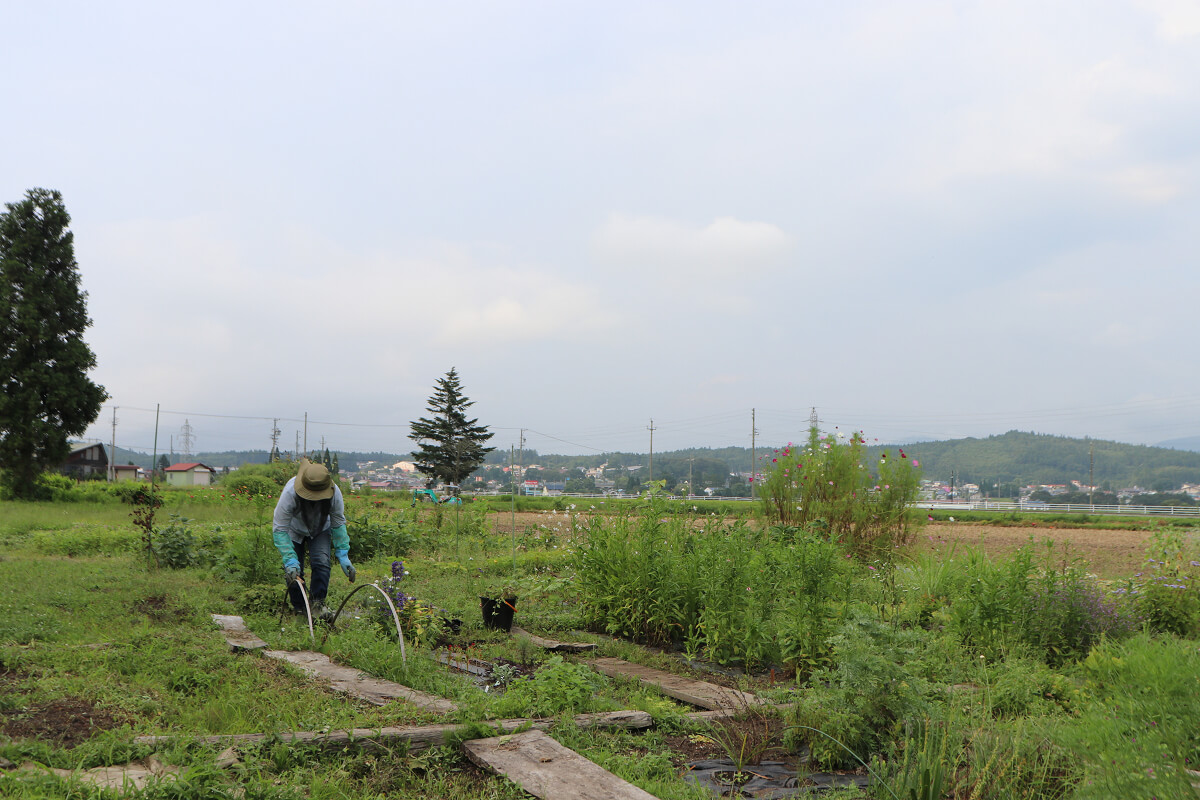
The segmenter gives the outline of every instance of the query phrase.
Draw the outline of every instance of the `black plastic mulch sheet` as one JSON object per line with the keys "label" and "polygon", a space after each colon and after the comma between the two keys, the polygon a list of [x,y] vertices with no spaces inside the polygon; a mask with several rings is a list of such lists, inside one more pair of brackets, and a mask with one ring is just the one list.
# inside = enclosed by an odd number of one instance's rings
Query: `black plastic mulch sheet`
{"label": "black plastic mulch sheet", "polygon": [[830,789],[854,786],[865,789],[869,784],[869,777],[849,774],[821,773],[804,772],[800,777],[793,767],[789,767],[781,762],[767,762],[743,768],[743,773],[751,775],[750,779],[735,787],[726,782],[735,771],[735,764],[726,758],[691,762],[684,777],[691,782],[708,788],[718,796],[729,797],[770,798],[787,798],[822,792]]}

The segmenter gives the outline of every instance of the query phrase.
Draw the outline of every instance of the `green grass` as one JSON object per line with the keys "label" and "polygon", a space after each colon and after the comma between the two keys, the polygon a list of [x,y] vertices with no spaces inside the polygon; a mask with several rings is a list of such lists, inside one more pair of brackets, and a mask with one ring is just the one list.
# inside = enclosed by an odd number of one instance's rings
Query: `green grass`
{"label": "green grass", "polygon": [[[512,798],[524,796],[505,780],[479,774],[451,747],[418,754],[350,752],[334,755],[272,742],[241,751],[242,765],[230,771],[212,768],[216,752],[193,741],[200,736],[445,722],[445,718],[397,702],[380,708],[331,692],[283,663],[229,651],[209,615],[236,613],[275,649],[320,649],[338,662],[456,701],[461,709],[449,718],[470,725],[506,716],[631,708],[649,711],[659,724],[649,732],[584,731],[565,725],[552,732],[561,742],[659,797],[689,799],[706,796],[682,780],[669,757],[668,736],[691,730],[679,704],[631,682],[600,678],[571,657],[556,661],[526,640],[482,629],[478,597],[510,584],[519,592],[517,623],[533,632],[599,644],[597,653],[687,674],[679,655],[581,629],[575,554],[586,534],[583,517],[549,503],[544,521],[511,535],[491,532],[480,512],[494,501],[450,509],[418,509],[377,495],[348,498],[352,516],[369,513],[382,524],[408,526],[407,553],[381,551],[357,564],[360,584],[389,577],[393,560],[402,556],[409,571],[402,588],[442,616],[464,620],[461,632],[445,637],[459,655],[506,660],[539,671],[502,699],[434,661],[429,648],[409,641],[409,660],[401,661],[394,633],[367,607],[348,606],[337,630],[312,642],[301,619],[276,613],[283,581],[244,587],[221,555],[230,542],[248,543],[266,536],[262,511],[207,490],[198,497],[176,491],[164,512],[191,517],[198,552],[196,566],[177,570],[149,568],[125,506],[115,502],[0,504],[0,711],[20,716],[55,698],[77,698],[123,723],[72,748],[41,740],[0,741],[0,757],[64,768],[120,764],[150,754],[132,738],[143,733],[177,736],[156,755],[191,770],[181,787],[153,787],[141,797],[411,797]],[[957,764],[945,777],[958,796],[1035,798],[1128,796],[1189,797],[1179,776],[1200,758],[1194,722],[1200,715],[1196,641],[1143,633],[1122,643],[1102,641],[1087,658],[1052,667],[1040,653],[1013,639],[991,650],[970,644],[957,628],[1008,624],[1000,617],[973,622],[952,616],[968,600],[994,615],[1004,604],[983,605],[976,579],[998,580],[985,555],[964,550],[952,563],[924,554],[886,577],[851,559],[841,573],[827,656],[798,683],[763,673],[741,679],[743,686],[777,702],[804,702],[804,721],[846,741],[869,742],[881,776],[907,797],[938,758]],[[25,779],[0,776],[0,795],[22,798],[99,797],[99,793],[52,776]],[[335,606],[353,589],[335,568],[329,601]],[[277,556],[268,549],[268,577],[278,572]],[[608,506],[598,524],[612,524]],[[891,796],[877,785],[871,797]]]}

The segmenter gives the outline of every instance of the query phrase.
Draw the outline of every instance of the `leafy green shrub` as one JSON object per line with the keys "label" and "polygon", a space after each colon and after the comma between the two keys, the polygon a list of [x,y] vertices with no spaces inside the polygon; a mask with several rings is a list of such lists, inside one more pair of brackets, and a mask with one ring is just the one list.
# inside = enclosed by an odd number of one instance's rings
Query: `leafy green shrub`
{"label": "leafy green shrub", "polygon": [[245,473],[240,469],[225,477],[223,482],[227,490],[235,495],[250,497],[257,495],[267,495],[273,498],[277,497],[279,493],[279,486],[269,477],[259,474]]}
{"label": "leafy green shrub", "polygon": [[1017,622],[1022,624],[1025,641],[1037,648],[1051,665],[1057,665],[1086,656],[1092,646],[1105,637],[1120,639],[1129,636],[1140,624],[1130,605],[1108,596],[1078,565],[1060,571],[1047,569],[1035,580],[1029,595],[1028,613]]}
{"label": "leafy green shrub", "polygon": [[252,585],[243,590],[238,596],[236,602],[237,609],[244,614],[273,614],[279,612],[284,602],[284,592],[281,581],[270,584],[262,584]]}
{"label": "leafy green shrub", "polygon": [[1154,535],[1149,551],[1146,569],[1120,590],[1136,601],[1146,620],[1153,630],[1189,637],[1200,636],[1200,545],[1194,536],[1178,531],[1158,531]]}
{"label": "leafy green shrub", "polygon": [[993,672],[986,688],[988,705],[995,716],[1003,718],[1020,718],[1074,712],[1081,701],[1080,692],[1073,681],[1036,660],[1015,656],[1001,662]]}
{"label": "leafy green shrub", "polygon": [[756,492],[769,519],[780,524],[814,530],[817,522],[830,538],[842,542],[862,558],[890,562],[896,546],[907,542],[920,517],[908,505],[916,498],[920,477],[919,464],[900,449],[898,457],[892,458],[885,452],[872,470],[866,465],[867,448],[862,434],[824,436],[813,426],[806,445],[789,445],[774,452],[765,468],[766,477],[757,486]]}
{"label": "leafy green shrub", "polygon": [[966,578],[960,593],[950,601],[949,612],[952,628],[966,645],[993,659],[1001,658],[1014,646],[1027,645],[1049,664],[1058,665],[1081,658],[1104,636],[1119,639],[1130,635],[1140,623],[1131,606],[1116,595],[1107,595],[1079,564],[1060,566],[1053,561],[1049,548],[1042,566],[1036,568],[1032,548],[1026,545],[998,564],[975,551],[968,551],[963,567]]}
{"label": "leafy green shrub", "polygon": [[[32,496],[26,499],[41,501],[66,502],[79,500],[83,498],[78,490],[76,481],[66,476],[56,473],[47,472],[41,474],[35,479]],[[0,500],[8,501],[15,499],[7,485],[0,483]]]}
{"label": "leafy green shrub", "polygon": [[1120,643],[1102,643],[1083,661],[1084,690],[1092,699],[1074,726],[1059,730],[1059,741],[1074,752],[1086,771],[1076,796],[1081,798],[1150,797],[1193,800],[1196,796],[1193,771],[1200,762],[1200,684],[1200,654],[1194,641],[1140,634]]}
{"label": "leafy green shrub", "polygon": [[928,717],[931,708],[925,698],[927,684],[911,666],[919,660],[928,634],[920,629],[902,630],[885,625],[864,612],[856,612],[830,640],[834,648],[834,665],[815,673],[808,688],[790,710],[790,725],[784,741],[791,748],[805,743],[810,749],[812,762],[823,767],[858,766],[847,749],[865,761],[869,754],[878,752],[898,721]]}
{"label": "leafy green shrub", "polygon": [[353,561],[367,561],[379,553],[385,553],[394,557],[405,557],[417,543],[417,536],[408,523],[407,518],[402,518],[398,521],[393,518],[376,517],[368,513],[360,517],[348,517],[347,521],[350,540],[350,556]]}
{"label": "leafy green shrub", "polygon": [[551,657],[533,675],[513,681],[494,708],[495,713],[502,717],[524,716],[545,717],[566,713],[577,713],[591,709],[593,694],[604,682],[588,665],[571,663],[556,655]]}
{"label": "leafy green shrub", "polygon": [[268,583],[281,577],[281,563],[278,551],[274,546],[270,529],[259,527],[248,530],[233,532],[226,536],[224,549],[215,561],[214,572],[226,580],[237,582],[249,586]]}
{"label": "leafy green shrub", "polygon": [[298,463],[290,460],[281,460],[263,464],[246,464],[230,472],[221,479],[223,485],[236,491],[237,487],[245,485],[262,485],[251,478],[262,478],[270,481],[274,487],[271,491],[277,496],[281,487],[285,486],[290,479],[296,476],[298,469]]}
{"label": "leafy green shrub", "polygon": [[193,566],[198,562],[196,539],[188,524],[190,520],[177,514],[170,514],[169,524],[156,532],[152,547],[157,564],[173,569],[181,569]]}

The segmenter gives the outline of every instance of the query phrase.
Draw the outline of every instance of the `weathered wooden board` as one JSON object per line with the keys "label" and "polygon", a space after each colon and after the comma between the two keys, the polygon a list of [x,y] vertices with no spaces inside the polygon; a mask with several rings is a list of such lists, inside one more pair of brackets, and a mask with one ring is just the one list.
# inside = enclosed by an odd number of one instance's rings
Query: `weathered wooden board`
{"label": "weathered wooden board", "polygon": [[[233,747],[258,744],[264,741],[277,739],[286,743],[312,743],[330,750],[342,749],[352,744],[368,749],[383,748],[405,740],[410,750],[415,751],[445,744],[447,737],[462,726],[452,724],[444,725],[372,728],[361,728],[343,731],[312,732],[308,731],[262,734],[217,735],[201,738],[201,742],[218,747]],[[632,729],[644,729],[652,726],[653,720],[648,712],[628,710],[624,711],[577,715],[574,720],[579,728],[602,727]],[[548,719],[511,719],[488,722],[501,731],[514,731],[527,726],[541,730],[549,729],[557,721]],[[153,746],[164,745],[174,740],[174,736],[136,736],[135,743]]]}
{"label": "weathered wooden board", "polygon": [[755,695],[703,681],[687,678],[656,669],[614,658],[599,658],[590,662],[596,670],[609,677],[632,678],[644,684],[656,687],[666,695],[698,707],[711,710],[726,709],[739,709],[761,704],[762,700]]}
{"label": "weathered wooden board", "polygon": [[597,645],[593,643],[567,642],[562,642],[537,636],[517,627],[513,627],[510,632],[514,635],[520,635],[529,638],[532,643],[548,651],[569,652],[575,653],[591,651],[596,649]]}
{"label": "weathered wooden board", "polygon": [[392,682],[367,675],[356,669],[337,664],[321,653],[310,651],[289,651],[261,650],[264,656],[284,661],[295,665],[308,674],[327,681],[332,688],[376,705],[384,705],[393,699],[400,699],[422,708],[441,713],[456,711],[457,706],[451,701]]}
{"label": "weathered wooden board", "polygon": [[123,765],[98,767],[87,770],[73,770],[48,768],[43,765],[27,762],[17,768],[6,773],[14,777],[33,776],[43,776],[48,773],[56,775],[64,779],[72,779],[102,788],[121,792],[140,791],[151,781],[165,782],[176,779],[183,771],[181,767],[163,765],[152,755],[146,762],[136,762]]}
{"label": "weathered wooden board", "polygon": [[557,800],[654,800],[654,796],[611,773],[589,760],[560,744],[539,729],[512,735],[466,741],[462,746],[468,757],[476,764],[506,777],[536,797]]}
{"label": "weathered wooden board", "polygon": [[439,664],[447,665],[456,670],[474,675],[478,677],[490,677],[491,671],[489,667],[482,666],[483,662],[476,661],[474,664],[470,660],[462,661],[451,657],[447,654],[438,652],[435,657]]}
{"label": "weathered wooden board", "polygon": [[268,644],[255,635],[246,628],[242,617],[234,615],[226,615],[212,614],[212,619],[220,626],[224,633],[226,641],[234,651],[242,651],[266,648]]}

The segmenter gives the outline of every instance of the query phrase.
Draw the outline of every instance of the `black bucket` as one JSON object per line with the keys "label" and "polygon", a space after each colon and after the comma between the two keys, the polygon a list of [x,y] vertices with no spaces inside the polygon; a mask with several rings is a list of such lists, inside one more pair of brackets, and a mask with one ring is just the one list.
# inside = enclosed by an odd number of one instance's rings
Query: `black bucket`
{"label": "black bucket", "polygon": [[508,632],[511,630],[517,597],[495,598],[480,596],[483,621],[485,628]]}

